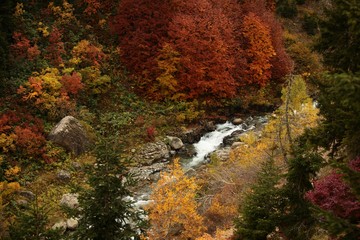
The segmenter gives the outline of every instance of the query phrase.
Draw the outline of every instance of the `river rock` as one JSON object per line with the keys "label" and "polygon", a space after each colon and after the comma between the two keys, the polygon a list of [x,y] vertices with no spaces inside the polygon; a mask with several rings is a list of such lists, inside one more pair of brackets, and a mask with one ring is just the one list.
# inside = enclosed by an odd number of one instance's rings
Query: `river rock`
{"label": "river rock", "polygon": [[67,229],[71,230],[75,230],[78,226],[79,223],[77,219],[71,218],[69,219],[67,219],[66,223]]}
{"label": "river rock", "polygon": [[83,153],[91,147],[92,143],[88,134],[85,130],[81,123],[75,118],[71,116],[66,116],[53,128],[48,137],[49,140],[56,144],[73,153],[77,156]]}
{"label": "river rock", "polygon": [[172,149],[177,150],[181,149],[184,145],[181,139],[177,137],[168,136],[167,139],[169,140],[169,144]]}
{"label": "river rock", "polygon": [[19,192],[19,195],[31,201],[35,200],[35,196],[36,197],[34,193],[30,191],[24,190],[23,190]]}
{"label": "river rock", "polygon": [[232,123],[235,125],[241,125],[239,124],[243,123],[243,119],[239,118],[234,118],[236,119],[233,119]]}
{"label": "river rock", "polygon": [[139,151],[135,154],[134,159],[136,162],[142,165],[150,165],[157,162],[169,160],[168,159],[170,156],[170,151],[165,143],[161,141],[157,141],[159,142],[153,142],[145,144]]}
{"label": "river rock", "polygon": [[229,147],[224,147],[226,148],[222,148],[217,150],[212,154],[216,154],[217,158],[221,161],[227,161],[229,158],[231,148]]}
{"label": "river rock", "polygon": [[231,146],[232,149],[238,148],[238,147],[243,145],[246,143],[242,142],[234,142]]}
{"label": "river rock", "polygon": [[239,141],[240,136],[246,131],[242,130],[238,130],[236,131],[235,131],[228,136],[224,137],[223,142],[224,145],[227,146],[231,146],[234,142]]}
{"label": "river rock", "polygon": [[71,209],[74,209],[78,207],[79,205],[78,198],[78,194],[68,193],[63,195],[60,201],[60,205],[67,207]]}

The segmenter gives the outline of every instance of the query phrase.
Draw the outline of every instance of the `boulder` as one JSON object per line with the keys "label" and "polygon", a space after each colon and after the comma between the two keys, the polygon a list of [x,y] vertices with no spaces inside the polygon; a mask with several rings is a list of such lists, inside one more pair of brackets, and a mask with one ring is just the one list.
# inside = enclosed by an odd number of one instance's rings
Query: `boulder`
{"label": "boulder", "polygon": [[165,143],[161,141],[157,141],[159,142],[153,142],[145,144],[134,156],[134,160],[142,165],[151,165],[154,163],[162,161],[167,161],[170,156],[170,151]]}
{"label": "boulder", "polygon": [[149,166],[135,167],[131,169],[130,170],[131,175],[135,176],[133,177],[137,182],[140,187],[144,185],[146,185],[156,181],[159,179],[159,173],[165,169],[166,169],[167,165],[166,163],[156,163],[154,164]]}
{"label": "boulder", "polygon": [[83,153],[89,149],[92,143],[88,134],[85,130],[81,123],[75,118],[71,116],[66,116],[53,128],[48,137],[49,140],[56,144],[73,153],[77,156]]}
{"label": "boulder", "polygon": [[78,207],[79,205],[78,198],[78,194],[68,193],[63,195],[60,201],[60,205],[67,207],[71,209],[74,209]]}
{"label": "boulder", "polygon": [[234,125],[241,125],[239,124],[243,123],[243,119],[239,118],[234,118],[232,122]]}
{"label": "boulder", "polygon": [[58,170],[57,177],[58,179],[62,181],[66,181],[70,180],[71,176],[70,172],[64,170],[60,170],[59,172]]}
{"label": "boulder", "polygon": [[231,146],[232,149],[234,149],[245,144],[244,142],[234,142]]}
{"label": "boulder", "polygon": [[31,201],[35,200],[35,194],[33,192],[25,190],[22,191],[21,192],[20,190],[19,195]]}
{"label": "boulder", "polygon": [[71,230],[75,230],[78,226],[79,223],[77,219],[71,218],[69,219],[67,219],[66,223],[67,229]]}
{"label": "boulder", "polygon": [[231,146],[234,142],[238,141],[240,137],[244,132],[244,130],[236,130],[238,131],[234,131],[231,135],[224,137],[223,142],[224,145],[227,146]]}
{"label": "boulder", "polygon": [[227,161],[229,159],[230,151],[230,147],[226,147],[221,149],[216,150],[213,154],[216,154],[217,158],[221,161]]}
{"label": "boulder", "polygon": [[181,139],[177,137],[168,136],[167,139],[168,137],[170,147],[175,150],[177,150],[181,149],[184,145]]}

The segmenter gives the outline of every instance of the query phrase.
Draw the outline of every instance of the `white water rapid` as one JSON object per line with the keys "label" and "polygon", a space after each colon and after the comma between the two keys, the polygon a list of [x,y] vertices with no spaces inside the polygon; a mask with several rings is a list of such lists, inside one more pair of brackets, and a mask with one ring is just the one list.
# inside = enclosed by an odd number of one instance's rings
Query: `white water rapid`
{"label": "white water rapid", "polygon": [[194,144],[194,147],[196,152],[196,156],[194,156],[188,165],[189,167],[193,167],[200,164],[201,163],[205,160],[206,155],[216,150],[220,145],[223,141],[224,137],[228,136],[235,131],[240,130],[244,130],[244,126],[243,124],[237,125],[235,125],[229,122],[225,122],[227,123],[216,125],[216,130],[212,132],[207,133],[203,136],[201,138],[199,142]]}

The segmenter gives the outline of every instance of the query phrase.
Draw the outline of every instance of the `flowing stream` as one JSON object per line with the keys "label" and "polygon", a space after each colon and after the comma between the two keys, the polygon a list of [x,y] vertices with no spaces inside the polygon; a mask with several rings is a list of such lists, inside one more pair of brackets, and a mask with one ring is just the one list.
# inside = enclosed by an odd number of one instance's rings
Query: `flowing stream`
{"label": "flowing stream", "polygon": [[219,148],[219,147],[222,143],[224,138],[227,136],[231,135],[234,131],[240,130],[244,130],[244,126],[243,124],[237,125],[235,125],[230,122],[225,122],[227,123],[216,125],[216,129],[214,131],[207,133],[203,136],[201,138],[199,142],[194,144],[194,149],[195,147],[196,154],[192,159],[188,165],[189,167],[193,167],[198,165],[204,162],[206,156],[212,152]]}
{"label": "flowing stream", "polygon": [[[239,125],[235,125],[232,123],[227,121],[226,123],[216,125],[216,129],[214,131],[207,133],[203,136],[201,138],[199,142],[194,144],[194,149],[195,147],[196,154],[191,160],[186,167],[193,167],[199,165],[205,161],[206,156],[219,148],[223,142],[223,139],[227,136],[231,135],[234,131],[242,130],[245,132],[251,130],[255,128],[255,123],[251,123],[249,126],[244,123]],[[262,122],[266,122],[268,120],[265,118],[260,118],[258,119]]]}

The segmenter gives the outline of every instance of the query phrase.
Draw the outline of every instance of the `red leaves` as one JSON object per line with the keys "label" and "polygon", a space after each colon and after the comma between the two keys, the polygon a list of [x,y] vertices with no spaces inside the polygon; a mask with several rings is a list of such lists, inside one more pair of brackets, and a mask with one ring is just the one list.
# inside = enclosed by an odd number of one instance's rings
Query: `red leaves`
{"label": "red leaves", "polygon": [[[125,0],[120,2],[118,14],[111,21],[111,30],[119,36],[122,59],[132,73],[138,92],[154,99],[194,99],[213,100],[217,98],[231,98],[239,92],[239,88],[248,85],[264,86],[272,79],[279,79],[290,73],[292,64],[284,49],[281,38],[281,31],[280,24],[276,21],[273,9],[273,1],[256,0],[252,1],[244,1],[240,4],[234,0],[200,0],[180,1],[176,0],[166,1],[159,1],[141,0],[136,2],[129,0]],[[168,58],[167,69],[177,67],[170,73],[157,61],[167,43],[178,55],[179,61],[175,64]],[[166,87],[170,86],[170,90],[163,88],[164,84],[158,84],[160,78],[165,83]]]}
{"label": "red leaves", "polygon": [[64,44],[62,41],[62,32],[58,29],[55,26],[49,36],[49,45],[46,49],[47,54],[45,56],[46,59],[50,60],[51,63],[55,66],[57,66],[63,63],[62,55],[66,53],[64,48]]}
{"label": "red leaves", "polygon": [[21,33],[17,32],[13,32],[13,38],[15,42],[15,43],[11,45],[11,50],[13,55],[15,59],[23,59],[25,58],[31,61],[33,61],[41,53],[36,44],[32,46],[29,39]]}
{"label": "red leaves", "polygon": [[65,92],[68,93],[75,95],[84,87],[81,81],[81,75],[76,72],[73,72],[71,75],[67,74],[68,75],[63,75],[60,81],[62,85]]}
{"label": "red leaves", "polygon": [[[360,219],[360,203],[356,197],[351,191],[350,187],[345,183],[342,177],[344,175],[336,173],[333,173],[319,180],[314,183],[314,189],[306,194],[306,197],[314,204],[325,210],[332,212],[337,216],[342,218],[351,219]],[[358,166],[360,157],[358,161],[353,161],[350,165],[353,170],[359,170]]]}

